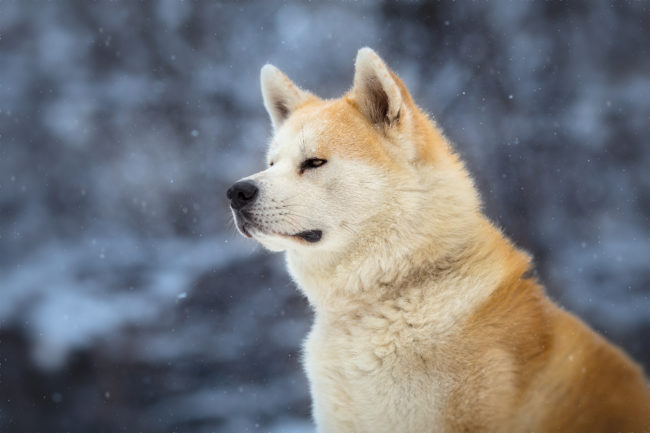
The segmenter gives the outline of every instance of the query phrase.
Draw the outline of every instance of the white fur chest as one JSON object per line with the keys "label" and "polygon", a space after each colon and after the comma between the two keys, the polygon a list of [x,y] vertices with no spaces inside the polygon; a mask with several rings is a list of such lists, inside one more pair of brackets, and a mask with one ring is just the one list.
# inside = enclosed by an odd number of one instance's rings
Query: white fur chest
{"label": "white fur chest", "polygon": [[381,433],[385,432],[434,433],[442,430],[441,414],[445,403],[449,382],[443,373],[434,369],[436,354],[431,342],[420,341],[416,331],[409,336],[408,323],[392,323],[383,317],[365,317],[352,324],[328,324],[317,320],[305,343],[305,368],[311,384],[314,417],[318,433]]}
{"label": "white fur chest", "polygon": [[[453,349],[459,326],[489,295],[500,275],[486,275],[479,278],[454,275],[425,282],[406,273],[391,280],[403,282],[401,286],[379,281],[387,274],[376,271],[360,272],[327,272],[307,265],[296,256],[288,255],[289,270],[316,310],[315,323],[305,343],[304,365],[310,384],[313,403],[313,413],[318,433],[435,433],[445,431],[445,418],[451,395],[458,383],[452,370],[455,363]],[[407,263],[412,261],[400,260],[394,262]]]}

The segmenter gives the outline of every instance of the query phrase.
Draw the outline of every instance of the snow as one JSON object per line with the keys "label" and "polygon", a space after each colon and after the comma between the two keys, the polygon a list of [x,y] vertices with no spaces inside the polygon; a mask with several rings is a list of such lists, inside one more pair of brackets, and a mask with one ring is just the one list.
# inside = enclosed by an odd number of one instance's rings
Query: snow
{"label": "snow", "polygon": [[[63,366],[70,351],[86,348],[98,339],[112,335],[128,325],[136,325],[150,322],[167,309],[172,308],[176,300],[187,298],[187,292],[178,293],[190,285],[200,274],[227,265],[226,261],[249,254],[250,250],[239,244],[227,250],[215,239],[189,242],[172,240],[157,243],[155,251],[147,251],[147,245],[139,245],[128,239],[92,239],[90,243],[66,244],[57,243],[43,247],[27,261],[20,263],[3,281],[3,302],[0,306],[0,324],[22,321],[33,343],[32,353],[34,362],[39,368],[54,370]],[[137,279],[127,286],[122,286],[131,272]],[[109,260],[107,264],[97,262],[96,257]]]}
{"label": "snow", "polygon": [[270,127],[259,92],[258,70],[266,61],[276,64],[300,85],[325,97],[338,96],[350,87],[356,50],[366,44],[376,49],[401,76],[419,104],[436,118],[474,173],[488,213],[518,245],[532,252],[549,294],[650,367],[650,201],[650,41],[642,19],[648,13],[646,4],[595,2],[588,7],[540,2],[452,3],[302,2],[204,3],[171,0],[154,3],[48,3],[36,8],[19,1],[0,1],[0,401],[0,431],[135,431],[312,432],[308,387],[300,365],[300,346],[311,320],[309,308],[286,275],[282,258],[267,254],[235,233],[224,192],[235,180],[262,168]]}

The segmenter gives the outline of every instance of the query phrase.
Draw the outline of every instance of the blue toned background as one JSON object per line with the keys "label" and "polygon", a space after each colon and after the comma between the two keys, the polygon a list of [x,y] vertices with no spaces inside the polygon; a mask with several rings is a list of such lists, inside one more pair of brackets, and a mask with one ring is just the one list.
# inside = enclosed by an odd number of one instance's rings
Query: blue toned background
{"label": "blue toned background", "polygon": [[324,97],[337,97],[351,85],[356,51],[365,44],[376,49],[405,81],[419,104],[436,118],[475,174],[489,214],[520,246],[532,252],[550,295],[650,368],[650,5],[646,2],[379,2],[333,2],[57,1],[0,1],[0,432],[310,432],[308,387],[300,366],[300,343],[311,321],[309,308],[286,275],[281,256],[267,254],[235,233],[224,192],[234,180],[261,169],[270,129],[259,91],[258,70],[267,61],[276,64],[300,85]]}

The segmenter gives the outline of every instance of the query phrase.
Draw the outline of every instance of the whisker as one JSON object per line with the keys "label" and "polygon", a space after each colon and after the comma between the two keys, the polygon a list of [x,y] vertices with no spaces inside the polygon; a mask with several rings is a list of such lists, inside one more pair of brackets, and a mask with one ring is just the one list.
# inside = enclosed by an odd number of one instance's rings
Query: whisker
{"label": "whisker", "polygon": [[358,235],[358,231],[349,226],[349,224],[344,222],[341,225],[342,228],[355,235]]}
{"label": "whisker", "polygon": [[430,192],[430,190],[429,189],[419,188],[399,188],[395,190],[401,192]]}

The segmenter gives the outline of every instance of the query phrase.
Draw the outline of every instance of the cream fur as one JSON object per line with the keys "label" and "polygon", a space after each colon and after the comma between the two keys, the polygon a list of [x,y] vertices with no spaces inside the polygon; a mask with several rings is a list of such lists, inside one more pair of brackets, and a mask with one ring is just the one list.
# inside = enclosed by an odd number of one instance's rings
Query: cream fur
{"label": "cream fur", "polygon": [[[650,401],[640,370],[616,349],[603,342],[596,335],[548,301],[534,280],[526,276],[530,257],[518,250],[484,217],[472,179],[434,123],[417,108],[401,81],[371,49],[363,48],[357,56],[353,89],[339,100],[324,101],[300,89],[270,64],[262,69],[262,95],[275,129],[268,153],[269,168],[246,178],[259,184],[259,195],[250,211],[248,231],[269,250],[286,251],[287,268],[315,310],[315,322],[305,344],[304,366],[310,381],[315,422],[320,433],[442,432],[465,431],[595,431],[593,425],[640,426],[650,429],[650,414],[643,420],[639,410]],[[630,374],[630,387],[618,391],[636,397],[636,405],[619,406],[601,399],[575,404],[601,424],[580,423],[570,400],[565,411],[546,412],[578,387],[597,396],[607,377]],[[590,388],[578,383],[578,374],[557,360],[564,349],[577,343],[558,337],[566,333],[581,335],[583,360],[600,366],[603,377],[596,378]],[[322,240],[312,244],[300,240],[294,234],[311,229],[323,230]],[[298,169],[305,158],[327,159],[326,165],[303,172]]]}

